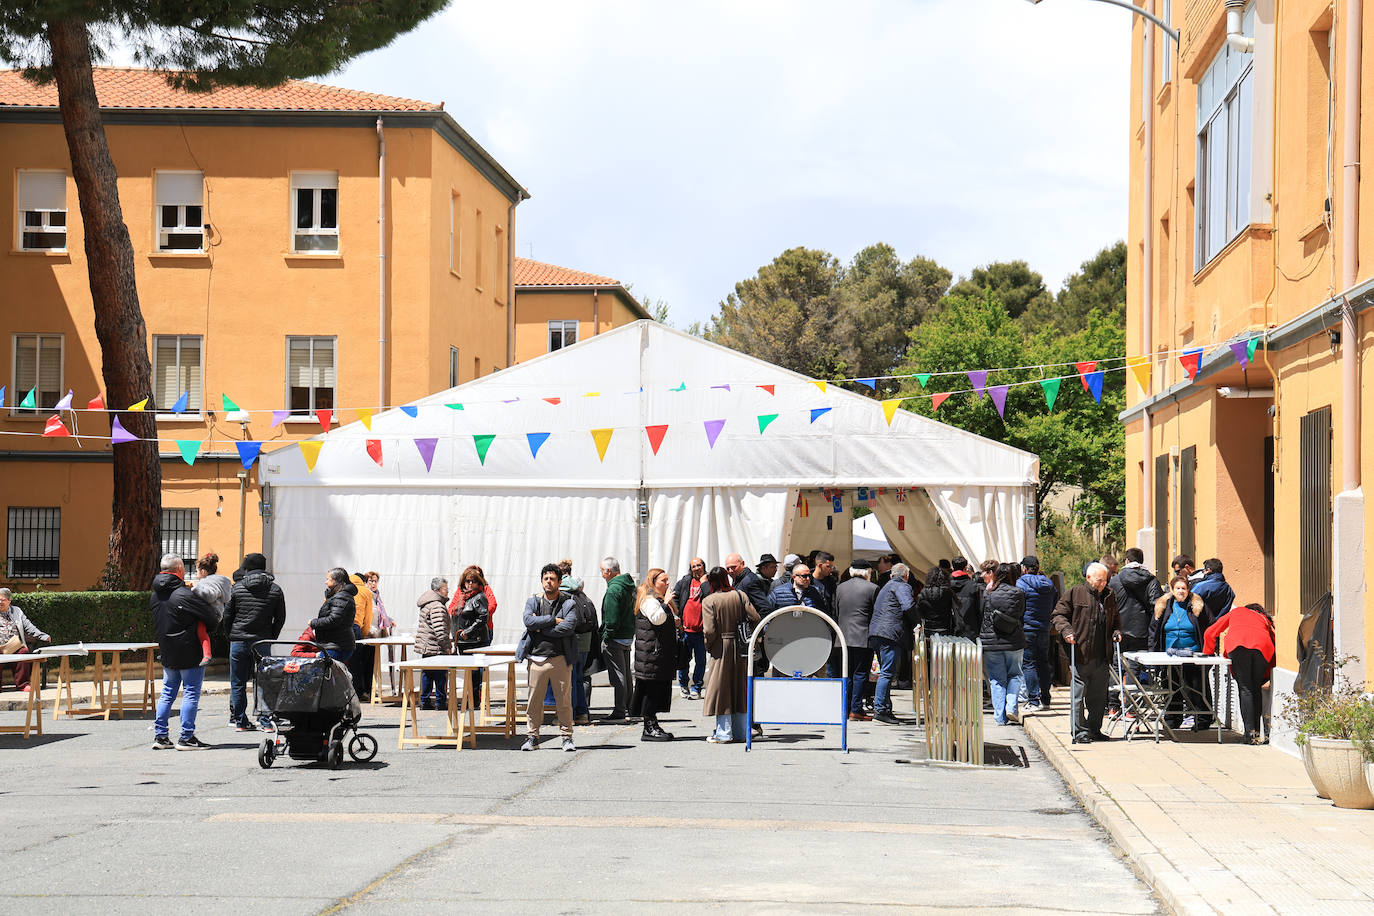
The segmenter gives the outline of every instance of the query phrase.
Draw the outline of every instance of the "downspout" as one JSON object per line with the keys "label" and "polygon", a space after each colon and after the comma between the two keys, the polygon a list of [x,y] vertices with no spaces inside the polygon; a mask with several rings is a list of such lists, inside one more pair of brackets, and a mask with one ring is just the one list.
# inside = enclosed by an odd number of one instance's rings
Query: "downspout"
{"label": "downspout", "polygon": [[[1142,315],[1141,352],[1153,363],[1153,247],[1152,243],[1153,197],[1153,92],[1142,92],[1144,153],[1143,158]],[[1142,413],[1142,456],[1143,460],[1141,530],[1138,534],[1138,545],[1152,560],[1156,569],[1163,558],[1154,557],[1155,544],[1153,511],[1154,505],[1154,464],[1151,414],[1147,407]],[[1152,91],[1154,75],[1154,35],[1150,23],[1142,21],[1142,28],[1146,30],[1142,66],[1142,79]],[[1148,403],[1153,387],[1153,370],[1149,377],[1149,386],[1142,396]]]}
{"label": "downspout", "polygon": [[1242,20],[1247,0],[1226,0],[1226,42],[1232,49],[1244,53],[1253,53],[1255,45],[1254,39],[1243,34]]}
{"label": "downspout", "polygon": [[515,364],[516,304],[514,277],[515,223],[515,212],[522,196],[517,192],[516,199],[508,206],[507,227],[507,236],[509,240],[506,256],[507,262],[507,301],[508,305],[507,326],[507,339],[506,368]]}
{"label": "downspout", "polygon": [[[1341,242],[1342,246],[1342,290],[1349,290],[1356,284],[1358,276],[1360,152],[1361,120],[1361,56],[1362,0],[1345,0],[1345,53],[1343,81],[1343,169]],[[1358,329],[1354,312],[1347,300],[1342,307],[1341,368],[1342,390],[1342,455],[1343,489],[1352,492],[1361,486],[1361,476],[1359,445],[1360,391],[1358,380]]]}
{"label": "downspout", "polygon": [[600,331],[599,312],[599,291],[593,288],[593,312],[592,316],[593,324],[593,336],[599,335]]}
{"label": "downspout", "polygon": [[387,378],[388,374],[387,357],[387,292],[388,270],[386,247],[386,150],[383,119],[379,116],[376,122],[379,163],[378,169],[379,289],[379,341],[378,410],[387,407]]}

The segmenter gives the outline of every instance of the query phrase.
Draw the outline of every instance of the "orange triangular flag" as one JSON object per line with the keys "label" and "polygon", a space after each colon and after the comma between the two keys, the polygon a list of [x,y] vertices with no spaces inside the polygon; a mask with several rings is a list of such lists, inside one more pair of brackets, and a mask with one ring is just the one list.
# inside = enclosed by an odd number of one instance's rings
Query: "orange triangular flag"
{"label": "orange triangular flag", "polygon": [[330,426],[333,412],[332,409],[322,409],[316,411],[316,416],[324,432],[328,433]]}
{"label": "orange triangular flag", "polygon": [[668,428],[667,424],[662,425],[648,426],[645,429],[654,455],[657,455],[662,442]]}
{"label": "orange triangular flag", "polygon": [[771,395],[775,395],[775,385],[770,384],[768,385],[757,385],[757,387],[765,391]]}
{"label": "orange triangular flag", "polygon": [[937,410],[953,392],[947,392],[932,395],[932,409]]}
{"label": "orange triangular flag", "polygon": [[299,445],[306,467],[308,474],[313,473],[323,443],[319,441],[310,440],[300,441]]}
{"label": "orange triangular flag", "polygon": [[556,406],[561,403],[561,397],[552,397],[550,398],[543,398],[543,400],[551,404]]}
{"label": "orange triangular flag", "polygon": [[594,429],[590,431],[595,443],[599,456],[600,460],[604,462],[604,458],[608,447],[609,442],[614,432],[614,428],[603,428],[599,429]]}

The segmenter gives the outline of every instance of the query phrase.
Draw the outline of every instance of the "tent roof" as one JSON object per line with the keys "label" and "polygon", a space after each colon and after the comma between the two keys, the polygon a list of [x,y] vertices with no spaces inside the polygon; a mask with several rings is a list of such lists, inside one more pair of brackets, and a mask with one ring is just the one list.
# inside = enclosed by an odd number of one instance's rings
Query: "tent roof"
{"label": "tent roof", "polygon": [[[299,442],[262,455],[259,479],[276,486],[327,486],[363,488],[577,487],[595,489],[755,486],[762,488],[821,486],[1026,486],[1038,480],[1037,456],[900,409],[888,425],[879,401],[829,385],[651,321],[639,321],[409,404],[416,417],[397,407],[372,417],[370,431],[357,421],[308,440],[322,442],[313,474],[308,472]],[[381,467],[368,453],[368,439],[380,443]],[[433,458],[427,469],[420,449],[431,444]],[[483,458],[478,437],[489,437]],[[662,435],[656,454],[650,437]]]}

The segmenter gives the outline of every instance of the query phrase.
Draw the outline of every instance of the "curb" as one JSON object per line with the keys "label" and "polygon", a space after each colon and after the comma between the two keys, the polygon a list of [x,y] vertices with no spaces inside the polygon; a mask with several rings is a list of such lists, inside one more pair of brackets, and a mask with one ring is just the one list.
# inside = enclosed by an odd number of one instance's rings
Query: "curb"
{"label": "curb", "polygon": [[1100,786],[1087,770],[1051,732],[1048,724],[1041,722],[1039,716],[1027,716],[1024,725],[1024,732],[1061,776],[1070,791],[1088,812],[1108,833],[1126,858],[1172,913],[1190,916],[1216,916],[1220,912],[1209,904],[1195,886],[1175,867],[1166,850],[1160,848],[1144,835],[1116,800]]}

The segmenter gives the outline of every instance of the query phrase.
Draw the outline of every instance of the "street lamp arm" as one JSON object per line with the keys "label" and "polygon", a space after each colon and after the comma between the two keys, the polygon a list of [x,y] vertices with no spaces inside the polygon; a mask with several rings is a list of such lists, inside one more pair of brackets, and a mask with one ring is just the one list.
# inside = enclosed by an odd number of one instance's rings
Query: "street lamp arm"
{"label": "street lamp arm", "polygon": [[1181,38],[1179,32],[1170,27],[1166,22],[1154,14],[1127,0],[1095,0],[1095,2],[1101,2],[1127,9],[1153,23],[1163,31],[1177,44]]}

